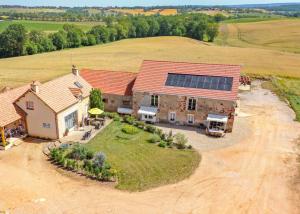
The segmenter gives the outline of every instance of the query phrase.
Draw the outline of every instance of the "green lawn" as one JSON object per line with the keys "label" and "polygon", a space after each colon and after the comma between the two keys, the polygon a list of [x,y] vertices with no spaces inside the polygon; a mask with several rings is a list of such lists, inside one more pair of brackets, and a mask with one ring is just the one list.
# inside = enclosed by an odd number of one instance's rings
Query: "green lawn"
{"label": "green lawn", "polygon": [[44,21],[40,21],[20,20],[14,20],[12,21],[4,21],[0,22],[0,32],[1,32],[10,25],[13,24],[23,24],[28,31],[35,30],[47,32],[55,32],[63,29],[63,25],[67,23],[76,25],[77,26],[84,31],[87,31],[91,29],[93,25],[102,24],[99,22],[62,22]]}
{"label": "green lawn", "polygon": [[300,122],[300,79],[292,78],[284,78],[274,77],[271,82],[272,84],[267,83],[262,86],[271,90],[277,94],[280,98],[287,99],[289,102],[293,110],[295,111],[296,115],[296,120]]}
{"label": "green lawn", "polygon": [[94,152],[99,151],[103,151],[107,156],[108,161],[111,163],[112,167],[118,170],[118,183],[117,188],[119,189],[133,191],[140,191],[166,184],[174,183],[184,179],[191,175],[200,163],[200,157],[199,153],[193,150],[181,150],[166,148],[161,148],[154,144],[148,143],[147,139],[153,134],[140,130],[137,134],[131,135],[123,133],[121,129],[124,124],[120,122],[113,122],[108,126],[87,144],[86,147]]}

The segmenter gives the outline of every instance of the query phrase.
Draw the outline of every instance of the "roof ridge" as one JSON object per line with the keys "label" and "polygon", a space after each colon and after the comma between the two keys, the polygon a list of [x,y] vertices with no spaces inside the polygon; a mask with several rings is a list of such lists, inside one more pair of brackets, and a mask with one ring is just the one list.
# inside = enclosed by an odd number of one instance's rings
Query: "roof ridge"
{"label": "roof ridge", "polygon": [[212,65],[216,65],[231,66],[242,67],[242,65],[234,64],[214,63],[201,63],[203,62],[199,63],[195,62],[179,61],[163,60],[143,60],[143,62],[149,61],[156,62],[163,62],[178,63],[182,63],[193,64]]}
{"label": "roof ridge", "polygon": [[79,71],[91,71],[98,72],[96,71],[100,72],[102,71],[105,72],[112,72],[127,73],[134,74],[138,74],[138,72],[126,71],[113,70],[99,69],[92,69],[84,68]]}

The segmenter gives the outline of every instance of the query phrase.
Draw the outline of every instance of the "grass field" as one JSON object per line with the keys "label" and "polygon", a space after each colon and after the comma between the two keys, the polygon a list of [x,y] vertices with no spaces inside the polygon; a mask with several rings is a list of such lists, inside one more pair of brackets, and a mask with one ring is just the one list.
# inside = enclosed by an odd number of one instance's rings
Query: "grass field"
{"label": "grass field", "polygon": [[294,53],[300,53],[300,19],[278,19],[274,20],[256,22],[236,23],[223,23],[220,28],[220,34],[216,41],[216,44],[223,45],[239,47],[245,47],[262,48],[275,50],[286,51]]}
{"label": "grass field", "polygon": [[269,89],[277,94],[280,98],[287,99],[292,108],[295,112],[296,116],[296,120],[300,122],[300,79],[287,78],[283,78],[273,77],[270,82],[265,82],[262,86],[268,89]]}
{"label": "grass field", "polygon": [[8,12],[25,13],[38,13],[42,12],[47,13],[64,13],[65,11],[64,9],[54,8],[19,8],[15,7],[17,8],[0,8],[0,12]]}
{"label": "grass field", "polygon": [[45,81],[70,72],[72,63],[79,68],[105,69],[131,71],[137,72],[143,60],[147,59],[158,60],[164,60],[211,63],[224,63],[239,64],[243,65],[242,71],[248,73],[265,75],[268,74],[297,77],[300,77],[300,55],[291,53],[253,48],[223,47],[186,38],[178,37],[153,37],[155,38],[129,39],[97,46],[79,48],[34,55],[4,59],[0,59],[0,87],[7,86],[13,87],[25,84],[34,80]]}
{"label": "grass field", "polygon": [[200,160],[200,156],[196,151],[190,150],[183,151],[175,149],[165,148],[161,148],[154,144],[148,143],[147,141],[152,134],[141,130],[136,134],[132,135],[123,133],[120,128],[124,125],[120,122],[113,122],[86,145],[87,148],[95,152],[99,151],[103,151],[107,156],[109,163],[111,163],[113,168],[117,169],[118,173],[118,183],[117,188],[132,191],[139,191],[170,183],[174,183],[190,176],[198,165]]}
{"label": "grass field", "polygon": [[102,24],[99,22],[60,22],[42,21],[18,20],[15,20],[11,21],[4,21],[0,22],[0,32],[1,32],[11,24],[21,24],[25,26],[27,30],[31,31],[32,30],[37,30],[46,32],[55,32],[63,29],[63,25],[67,23],[76,25],[77,26],[84,31],[87,31],[91,29],[93,25]]}

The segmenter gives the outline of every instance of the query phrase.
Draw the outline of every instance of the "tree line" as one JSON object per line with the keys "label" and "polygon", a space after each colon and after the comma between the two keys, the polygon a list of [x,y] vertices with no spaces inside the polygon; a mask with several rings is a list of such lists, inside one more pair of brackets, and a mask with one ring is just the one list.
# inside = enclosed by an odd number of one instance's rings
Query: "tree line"
{"label": "tree line", "polygon": [[103,24],[92,27],[89,31],[85,32],[74,25],[70,24],[66,24],[63,26],[63,30],[50,34],[45,34],[44,32],[33,30],[28,32],[22,24],[13,24],[7,27],[0,35],[0,58],[25,55],[29,55],[57,50],[61,50],[67,48],[76,48],[82,46],[89,46],[116,41],[128,38],[137,38],[161,36],[182,36],[204,41],[213,42],[218,33],[218,24],[214,17],[202,14],[184,14],[186,15],[166,16],[135,16],[105,17]]}

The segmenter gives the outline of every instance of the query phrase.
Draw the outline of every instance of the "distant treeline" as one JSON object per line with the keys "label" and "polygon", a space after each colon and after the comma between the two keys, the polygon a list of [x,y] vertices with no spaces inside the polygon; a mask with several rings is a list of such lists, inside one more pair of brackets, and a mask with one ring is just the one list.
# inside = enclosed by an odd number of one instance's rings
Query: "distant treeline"
{"label": "distant treeline", "polygon": [[69,48],[76,48],[82,46],[89,46],[116,41],[128,38],[136,38],[162,36],[182,36],[204,41],[212,42],[218,34],[218,21],[220,21],[222,17],[215,16],[214,17],[203,14],[184,14],[186,15],[166,16],[123,16],[118,18],[109,16],[105,18],[105,24],[94,26],[90,31],[86,32],[83,31],[74,25],[67,24],[63,26],[63,30],[48,35],[43,32],[35,31],[28,32],[22,24],[13,24],[7,27],[0,35],[0,58],[34,54],[38,53],[47,52]]}

